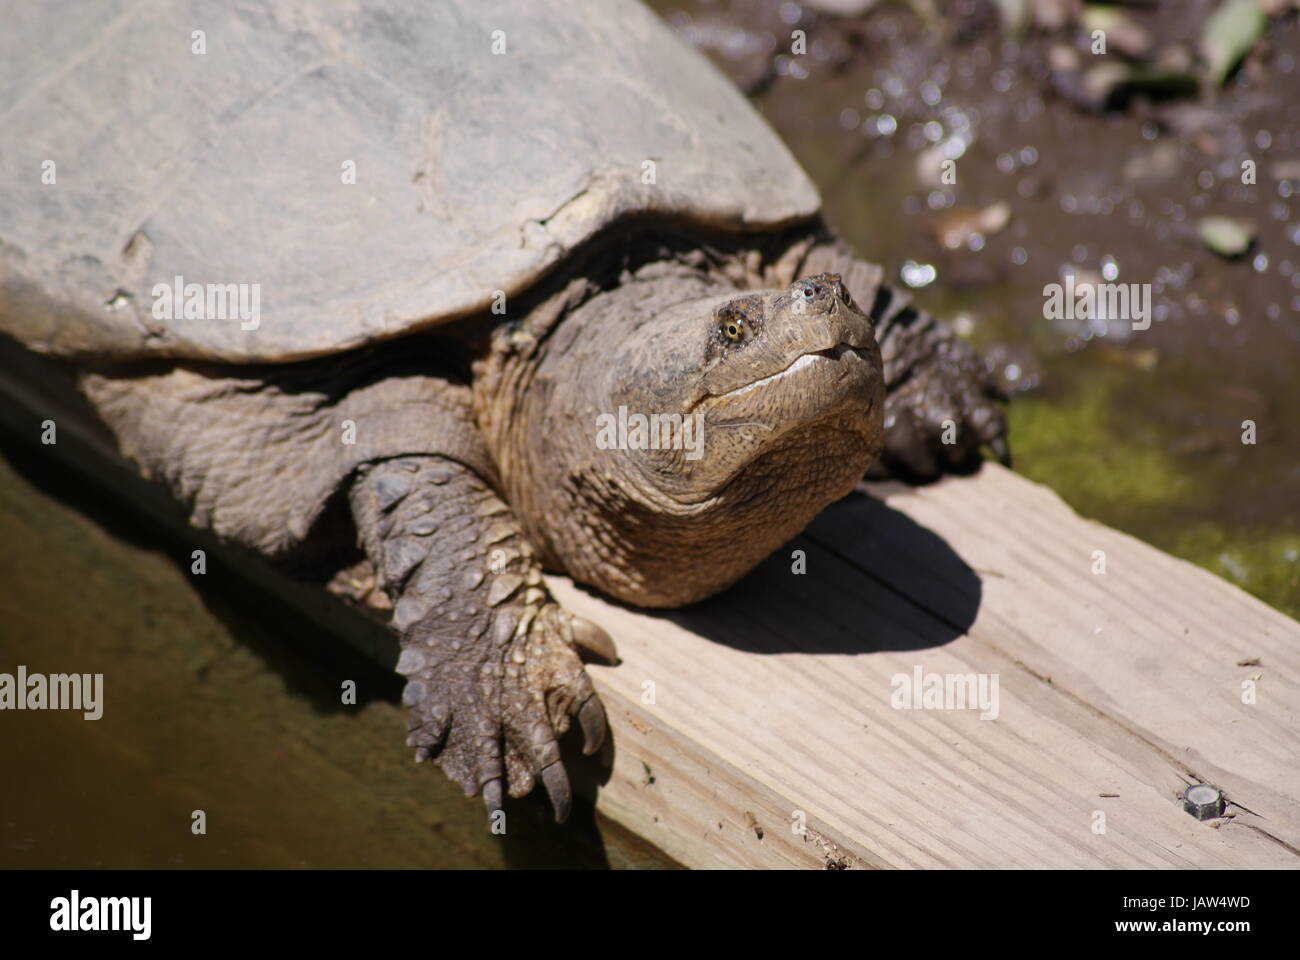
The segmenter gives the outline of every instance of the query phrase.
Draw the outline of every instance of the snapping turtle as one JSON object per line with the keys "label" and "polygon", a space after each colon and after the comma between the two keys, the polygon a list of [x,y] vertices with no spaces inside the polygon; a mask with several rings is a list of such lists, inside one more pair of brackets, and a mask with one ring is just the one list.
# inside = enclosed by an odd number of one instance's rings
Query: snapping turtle
{"label": "snapping turtle", "polygon": [[553,568],[629,603],[657,608],[691,603],[733,584],[868,471],[924,477],[978,459],[983,444],[1006,457],[1001,397],[970,348],[898,295],[823,224],[816,189],[752,107],[700,56],[632,0],[330,4],[285,1],[266,5],[45,3],[19,6],[0,44],[6,148],[0,162],[0,328],[32,348],[77,363],[83,389],[130,457],[188,506],[193,523],[281,562],[356,554],[358,544],[392,606],[412,746],[494,809],[543,780],[560,820],[571,799],[556,740],[577,717],[590,753],[604,740],[606,718],[578,654],[614,659],[609,636],[551,601],[541,571]]}

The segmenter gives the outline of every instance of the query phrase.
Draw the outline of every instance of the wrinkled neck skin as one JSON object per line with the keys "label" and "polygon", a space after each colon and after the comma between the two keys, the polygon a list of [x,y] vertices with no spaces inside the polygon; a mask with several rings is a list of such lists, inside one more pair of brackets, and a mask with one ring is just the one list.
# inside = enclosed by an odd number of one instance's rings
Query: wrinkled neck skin
{"label": "wrinkled neck skin", "polygon": [[849,492],[881,450],[884,392],[880,354],[869,322],[834,274],[801,279],[779,289],[743,289],[731,273],[660,261],[648,264],[604,292],[560,295],[539,310],[551,315],[500,330],[476,377],[476,411],[509,500],[546,564],[628,603],[649,607],[676,606],[703,599],[731,585],[803,528],[822,508]]}

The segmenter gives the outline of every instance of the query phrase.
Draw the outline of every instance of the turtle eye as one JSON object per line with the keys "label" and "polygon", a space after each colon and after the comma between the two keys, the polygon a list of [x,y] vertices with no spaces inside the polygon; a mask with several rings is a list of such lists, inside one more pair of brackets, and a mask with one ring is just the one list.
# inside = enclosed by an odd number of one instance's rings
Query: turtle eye
{"label": "turtle eye", "polygon": [[736,342],[742,340],[746,332],[746,326],[744,320],[736,316],[732,315],[724,318],[722,322],[721,329],[724,336],[729,340]]}

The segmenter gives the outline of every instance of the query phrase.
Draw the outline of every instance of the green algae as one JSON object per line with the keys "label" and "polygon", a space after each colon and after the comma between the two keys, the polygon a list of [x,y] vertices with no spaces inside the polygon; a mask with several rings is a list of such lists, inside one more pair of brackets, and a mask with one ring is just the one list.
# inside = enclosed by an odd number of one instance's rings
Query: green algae
{"label": "green algae", "polygon": [[1232,481],[1200,466],[1190,470],[1183,459],[1169,452],[1172,431],[1147,419],[1125,417],[1124,391],[1132,374],[1085,363],[1088,368],[1054,391],[1018,396],[1010,406],[1009,421],[1017,471],[1054,489],[1080,514],[1133,534],[1155,546],[1215,573],[1292,617],[1300,617],[1300,531],[1215,522],[1213,505],[1227,494],[1216,480]]}

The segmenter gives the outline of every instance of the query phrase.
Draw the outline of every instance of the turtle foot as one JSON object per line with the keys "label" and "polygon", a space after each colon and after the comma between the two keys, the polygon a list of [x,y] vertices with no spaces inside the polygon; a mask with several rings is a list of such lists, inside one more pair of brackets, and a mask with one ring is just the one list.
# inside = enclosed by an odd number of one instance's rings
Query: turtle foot
{"label": "turtle foot", "polygon": [[392,621],[403,646],[396,670],[408,678],[402,699],[409,708],[408,739],[418,761],[433,760],[470,795],[482,794],[490,813],[501,809],[504,796],[524,797],[541,779],[560,823],[568,817],[573,795],[557,742],[576,717],[584,735],[584,753],[595,753],[606,739],[605,712],[579,657],[579,649],[606,663],[617,659],[613,644],[603,629],[562,609],[549,595],[533,552],[507,507],[470,468],[438,457],[410,457],[374,465],[354,486],[351,500],[363,542],[395,607]]}
{"label": "turtle foot", "polygon": [[887,375],[894,377],[885,400],[885,445],[873,475],[887,475],[914,482],[934,479],[943,473],[971,471],[980,464],[982,449],[987,447],[1002,464],[1011,465],[1005,410],[1006,398],[971,346],[946,327],[923,316],[914,336],[899,338],[898,352],[886,360]]}

